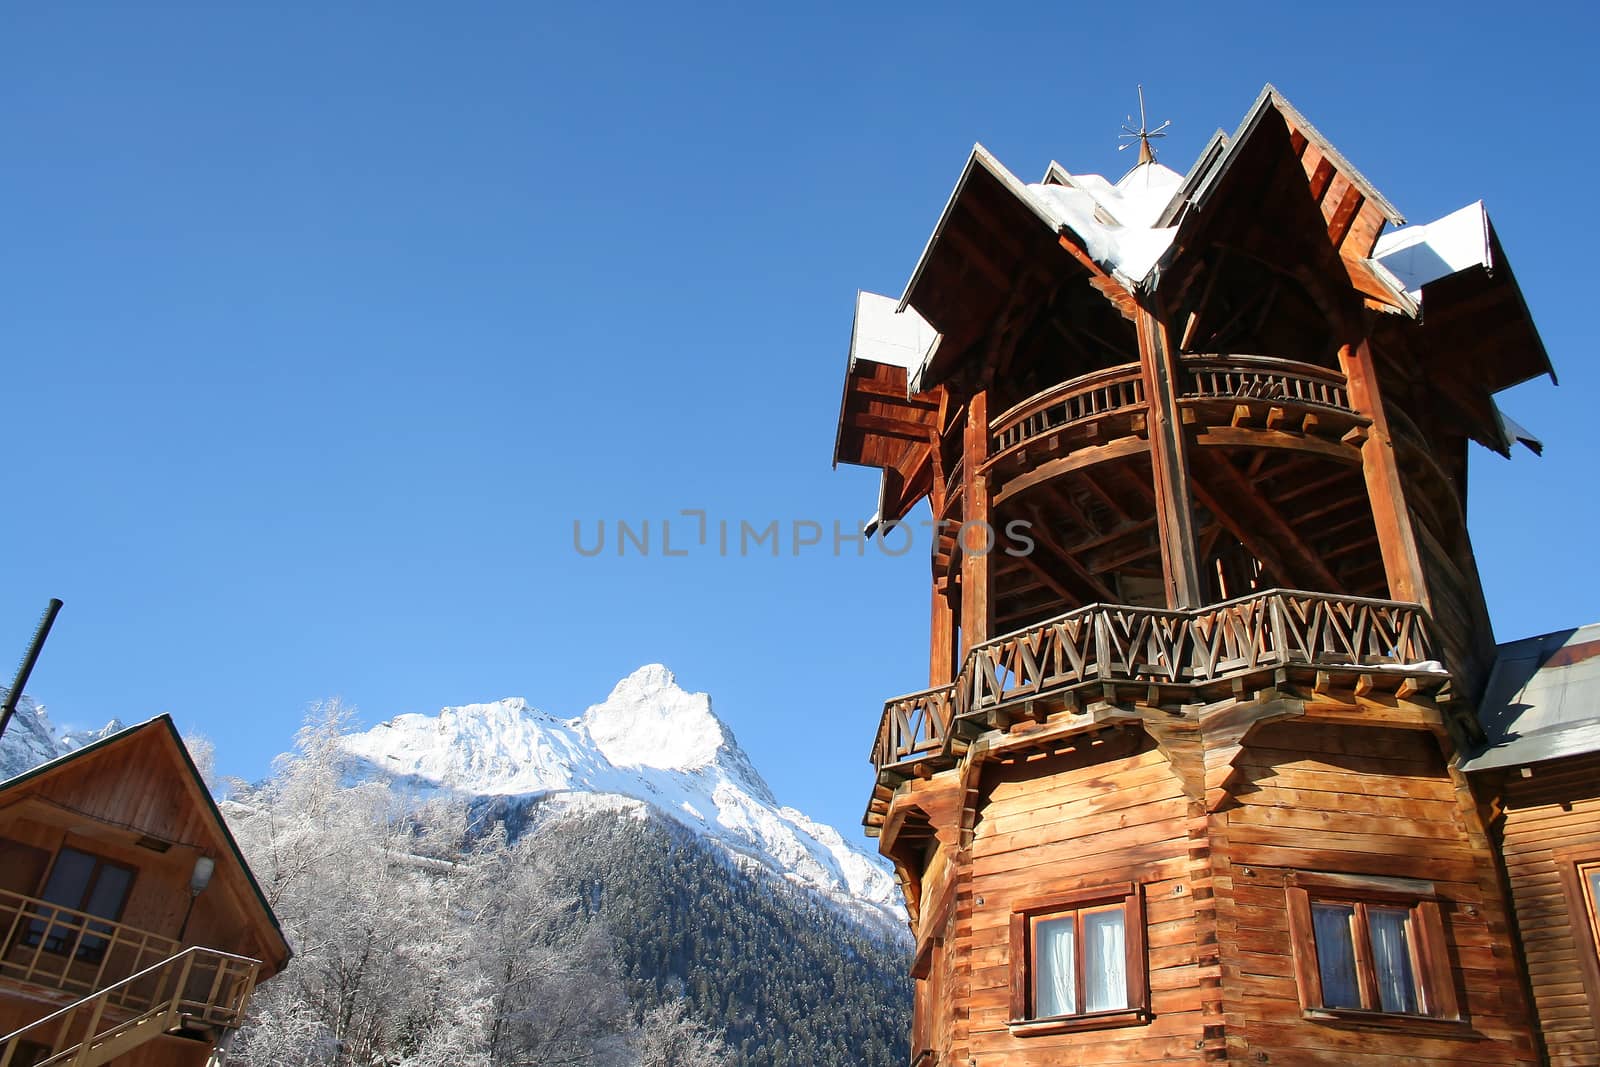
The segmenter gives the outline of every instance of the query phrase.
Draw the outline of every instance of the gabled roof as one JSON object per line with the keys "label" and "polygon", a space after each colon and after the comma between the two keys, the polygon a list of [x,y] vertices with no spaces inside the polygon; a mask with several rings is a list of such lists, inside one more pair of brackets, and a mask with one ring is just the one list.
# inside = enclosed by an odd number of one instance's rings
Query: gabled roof
{"label": "gabled roof", "polygon": [[1433,223],[1383,232],[1406,220],[1378,189],[1271,84],[1264,87],[1232,136],[1217,130],[1185,176],[1152,162],[1138,165],[1115,182],[1097,175],[1075,175],[1053,161],[1039,183],[1023,182],[980,144],[973,147],[895,310],[917,315],[934,336],[920,362],[909,358],[926,338],[882,349],[879,357],[859,358],[861,304],[834,459],[899,470],[881,486],[882,518],[895,517],[922,491],[927,472],[904,441],[893,440],[910,422],[878,399],[903,374],[913,404],[967,368],[979,376],[1005,364],[990,357],[1027,326],[1026,312],[1083,283],[1106,300],[1105,314],[1132,321],[1157,292],[1174,307],[1212,266],[1212,251],[1226,247],[1300,283],[1321,306],[1376,310],[1393,318],[1398,351],[1412,350],[1424,374],[1436,377],[1472,438],[1503,453],[1528,434],[1505,428],[1489,394],[1553,370],[1483,205],[1473,205]]}
{"label": "gabled roof", "polygon": [[1484,748],[1463,764],[1463,769],[1473,772],[1532,764],[1568,756],[1600,752],[1600,622],[1501,645],[1478,712],[1487,739]]}
{"label": "gabled roof", "polygon": [[1309,143],[1315,146],[1335,171],[1341,174],[1394,225],[1402,225],[1406,221],[1387,199],[1269,82],[1262,90],[1232,137],[1226,137],[1218,130],[1158,220],[1157,225],[1175,225],[1186,206],[1203,211],[1212,192],[1254,136],[1268,112],[1275,109]]}
{"label": "gabled roof", "polygon": [[226,848],[259,909],[259,917],[276,936],[282,948],[280,958],[269,962],[279,971],[293,954],[277,918],[169,715],[164,714],[146,722],[124,729],[0,782],[0,806],[5,803],[7,794],[29,784],[39,784],[69,768],[76,768],[88,762],[110,758],[119,750],[153,738],[167,749],[178,773],[186,776],[187,793],[198,800],[197,806],[216,837]]}
{"label": "gabled roof", "polygon": [[920,281],[951,218],[977,175],[993,179],[1053,234],[1070,233],[1093,260],[1130,290],[1142,279],[1164,249],[1171,236],[1156,219],[1170,192],[1181,183],[1182,177],[1159,163],[1139,164],[1113,183],[1098,174],[1073,175],[1053,161],[1041,183],[1023,182],[980,144],[976,144],[916,265],[899,306],[902,311],[912,304]]}

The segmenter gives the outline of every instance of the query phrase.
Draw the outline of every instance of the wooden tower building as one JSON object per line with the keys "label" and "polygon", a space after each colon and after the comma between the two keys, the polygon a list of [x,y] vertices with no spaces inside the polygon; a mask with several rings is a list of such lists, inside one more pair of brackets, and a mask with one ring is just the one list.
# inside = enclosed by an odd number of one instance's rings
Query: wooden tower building
{"label": "wooden tower building", "polygon": [[928,687],[885,703],[872,754],[877,776],[864,822],[900,874],[917,944],[913,1063],[978,1067],[1167,1061],[1245,1064],[1537,1063],[1545,1054],[1490,809],[1460,766],[1485,744],[1477,706],[1497,656],[1465,522],[1467,451],[1473,441],[1505,454],[1527,435],[1497,409],[1493,394],[1551,368],[1483,205],[1414,227],[1270,85],[1231,137],[1218,133],[1186,175],[1148,160],[1115,182],[1052,165],[1039,183],[1023,181],[975,147],[900,299],[860,295],[834,460],[882,469],[877,527],[903,522],[926,497],[939,530],[932,552]]}

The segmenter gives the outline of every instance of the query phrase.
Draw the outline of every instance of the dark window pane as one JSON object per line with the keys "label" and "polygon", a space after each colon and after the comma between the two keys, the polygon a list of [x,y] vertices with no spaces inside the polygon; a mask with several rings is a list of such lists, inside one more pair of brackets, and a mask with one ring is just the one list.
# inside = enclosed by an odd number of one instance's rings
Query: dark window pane
{"label": "dark window pane", "polygon": [[97,916],[114,919],[119,916],[132,880],[132,872],[124,868],[102,864],[99,874],[82,910]]}
{"label": "dark window pane", "polygon": [[1367,915],[1381,1009],[1386,1012],[1417,1013],[1419,1009],[1409,943],[1409,909],[1369,907]]}
{"label": "dark window pane", "polygon": [[[124,868],[102,863],[82,910],[94,915],[112,918],[119,916],[132,880],[132,872]],[[91,962],[98,962],[106,950],[107,942],[104,938],[86,935],[78,947],[78,958]],[[88,930],[109,934],[112,929],[107,923],[88,923]]]}
{"label": "dark window pane", "polygon": [[[40,896],[45,902],[76,910],[80,908],[92,878],[97,860],[92,856],[67,847],[59,852]],[[36,945],[42,937],[47,951],[64,952],[75,943],[81,926],[74,916],[61,916],[52,908],[42,908],[40,914],[44,917],[30,923],[24,940],[27,945]]]}
{"label": "dark window pane", "polygon": [[1312,906],[1315,943],[1323,995],[1323,1006],[1331,1008],[1361,1008],[1354,949],[1353,926],[1355,911],[1352,905],[1319,903]]}
{"label": "dark window pane", "polygon": [[45,901],[74,909],[81,908],[96,865],[96,857],[68,848],[62,848],[41,895]]}

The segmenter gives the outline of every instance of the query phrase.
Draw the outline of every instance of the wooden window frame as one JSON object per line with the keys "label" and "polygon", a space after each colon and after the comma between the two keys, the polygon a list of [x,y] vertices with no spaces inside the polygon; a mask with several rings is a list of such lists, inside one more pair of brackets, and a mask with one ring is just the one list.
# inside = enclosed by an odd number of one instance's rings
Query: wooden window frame
{"label": "wooden window frame", "polygon": [[[1303,1017],[1317,1021],[1357,1023],[1374,1027],[1421,1031],[1437,1029],[1453,1032],[1464,1025],[1449,958],[1438,894],[1432,881],[1323,872],[1289,872],[1285,883],[1295,975]],[[1419,1013],[1388,1012],[1375,1007],[1345,1008],[1324,1006],[1311,904],[1322,901],[1358,906],[1357,971],[1363,1003],[1376,1003],[1375,977],[1366,958],[1364,906],[1403,907],[1409,911],[1414,980],[1423,1011]]]}
{"label": "wooden window frame", "polygon": [[[1007,1024],[1012,1035],[1027,1036],[1137,1025],[1150,1021],[1149,990],[1146,972],[1146,938],[1144,904],[1140,887],[1131,881],[1077,890],[1019,902],[1013,906],[1010,919],[1010,1017]],[[1127,1008],[1040,1018],[1033,1016],[1034,967],[1034,931],[1036,922],[1059,914],[1119,906],[1124,914],[1124,945],[1126,954]],[[1082,977],[1083,944],[1080,937],[1074,941],[1079,977],[1077,985],[1081,995],[1085,989]]]}
{"label": "wooden window frame", "polygon": [[1600,847],[1589,845],[1552,849],[1552,858],[1556,866],[1570,925],[1573,930],[1579,966],[1592,1025],[1600,1033],[1600,914],[1587,889],[1584,868],[1600,868]]}
{"label": "wooden window frame", "polygon": [[[135,866],[71,844],[63,844],[57,850],[39,886],[39,898],[45,906],[63,908],[67,910],[93,916],[93,920],[86,922],[76,942],[76,949],[70,953],[74,962],[96,964],[102,960],[107,947],[114,938],[111,931],[93,929],[94,919],[119,926],[141,871]],[[91,878],[86,883],[77,903],[70,905],[43,901],[42,895],[66,850],[95,860]],[[99,882],[102,870],[109,867],[128,873],[128,882],[114,915],[97,915],[87,911],[85,906]],[[59,926],[56,920],[35,919],[39,927],[35,933],[31,924],[22,929],[23,943],[31,947],[37,943],[28,939],[36,936],[44,941],[41,949],[53,955],[66,956],[68,952],[59,947],[52,947],[49,942],[51,932]],[[86,946],[82,943],[91,937],[101,942],[99,946]],[[79,929],[71,926],[61,926],[62,929]]]}

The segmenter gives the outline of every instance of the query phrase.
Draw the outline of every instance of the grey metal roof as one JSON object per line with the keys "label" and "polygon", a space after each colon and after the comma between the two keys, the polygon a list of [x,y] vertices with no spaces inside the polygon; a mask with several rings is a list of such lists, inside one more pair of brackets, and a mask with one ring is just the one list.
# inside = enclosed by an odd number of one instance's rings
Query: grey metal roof
{"label": "grey metal roof", "polygon": [[1600,622],[1501,645],[1478,712],[1488,741],[1484,749],[1463,764],[1464,770],[1477,771],[1525,765],[1568,756],[1600,751]]}

